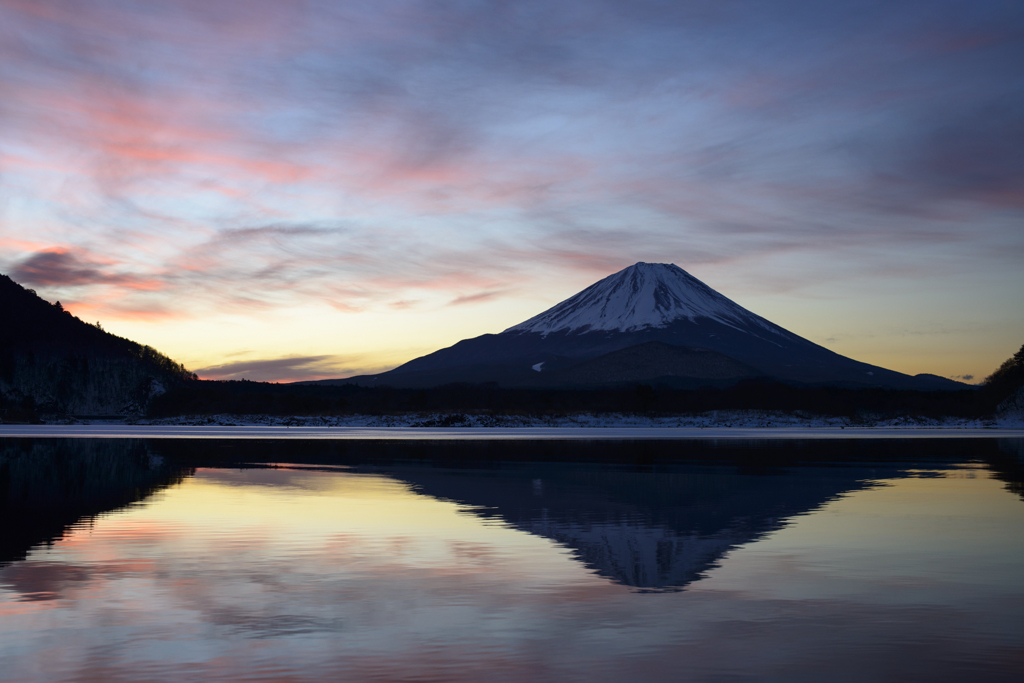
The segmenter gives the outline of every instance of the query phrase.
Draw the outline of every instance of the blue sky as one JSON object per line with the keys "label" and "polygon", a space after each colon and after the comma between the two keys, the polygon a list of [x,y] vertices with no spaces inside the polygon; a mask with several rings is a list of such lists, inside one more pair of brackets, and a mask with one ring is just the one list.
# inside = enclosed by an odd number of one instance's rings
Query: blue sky
{"label": "blue sky", "polygon": [[125,2],[0,0],[0,272],[114,332],[157,347],[207,377],[289,380],[378,371],[466,337],[502,331],[635,261],[673,262],[761,316],[838,352],[896,370],[981,378],[1019,347],[1024,333],[1024,6],[1014,2],[435,2],[197,1]]}

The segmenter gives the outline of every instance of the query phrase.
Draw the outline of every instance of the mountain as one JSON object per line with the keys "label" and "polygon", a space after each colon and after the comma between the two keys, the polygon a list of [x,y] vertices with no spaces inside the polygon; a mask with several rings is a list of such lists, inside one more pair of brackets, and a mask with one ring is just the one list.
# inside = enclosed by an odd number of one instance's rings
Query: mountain
{"label": "mountain", "polygon": [[59,303],[51,304],[4,275],[0,275],[0,367],[0,420],[28,418],[37,413],[105,415],[140,413],[151,398],[169,388],[195,378],[184,367],[149,347],[108,333],[71,315]]}
{"label": "mountain", "polygon": [[[454,382],[497,382],[503,386],[557,387],[625,383],[674,378],[684,383],[719,384],[759,375],[798,384],[915,389],[964,389],[965,385],[932,375],[910,376],[847,358],[809,341],[745,309],[676,266],[641,262],[615,273],[536,316],[501,332],[469,339],[414,360],[380,375],[320,382],[425,387]],[[622,358],[606,355],[653,342],[689,350],[691,366],[677,358],[660,372],[656,361],[639,362],[628,372]],[[712,351],[734,364],[732,374],[719,372],[718,378],[702,374],[699,348],[709,359]],[[619,372],[598,371],[592,362],[585,373],[583,363],[601,357],[619,364]],[[594,381],[574,381],[588,372]],[[646,354],[635,348],[632,355],[638,360]]]}

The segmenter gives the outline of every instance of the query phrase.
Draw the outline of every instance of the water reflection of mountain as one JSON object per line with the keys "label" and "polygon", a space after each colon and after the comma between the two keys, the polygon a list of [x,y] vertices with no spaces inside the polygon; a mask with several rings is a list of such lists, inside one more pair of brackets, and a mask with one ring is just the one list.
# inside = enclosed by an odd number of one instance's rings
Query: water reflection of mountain
{"label": "water reflection of mountain", "polygon": [[1019,444],[990,439],[884,440],[848,439],[813,441],[448,441],[153,441],[154,450],[191,463],[227,466],[263,462],[341,463],[393,475],[415,484],[422,493],[461,502],[481,517],[495,519],[570,547],[583,562],[607,578],[645,590],[686,586],[715,564],[729,549],[755,540],[793,516],[815,509],[840,494],[863,487],[866,481],[899,475],[905,469],[955,466],[966,461],[982,462],[1013,491],[1021,494],[1024,475]]}
{"label": "water reflection of mountain", "polygon": [[635,468],[542,464],[486,470],[396,469],[392,474],[415,485],[421,493],[465,504],[476,516],[503,521],[518,529],[549,538],[573,550],[581,561],[604,577],[642,589],[680,588],[699,578],[731,548],[751,542],[783,524],[788,518],[813,510],[842,493],[865,487],[865,481],[879,477],[878,470],[861,467],[798,467],[756,472],[733,466],[675,465],[644,471]]}
{"label": "water reflection of mountain", "polygon": [[864,486],[866,481],[898,475],[907,468],[946,467],[968,461],[983,462],[1008,489],[1024,498],[1024,440],[947,440],[778,442],[750,443],[728,442],[617,441],[425,442],[162,440],[0,439],[0,564],[23,558],[32,546],[60,538],[70,526],[142,500],[158,490],[181,481],[195,466],[236,467],[271,462],[338,464],[393,475],[414,484],[424,494],[457,501],[476,514],[555,541],[573,550],[582,562],[604,576],[632,587],[658,590],[686,586],[715,564],[729,549],[755,540],[794,516],[814,509],[836,496]]}
{"label": "water reflection of mountain", "polygon": [[0,442],[0,532],[0,565],[23,559],[32,547],[59,539],[70,527],[105,513],[145,499],[156,491],[181,481],[190,471],[169,463],[159,456],[153,456],[141,440],[5,439]]}

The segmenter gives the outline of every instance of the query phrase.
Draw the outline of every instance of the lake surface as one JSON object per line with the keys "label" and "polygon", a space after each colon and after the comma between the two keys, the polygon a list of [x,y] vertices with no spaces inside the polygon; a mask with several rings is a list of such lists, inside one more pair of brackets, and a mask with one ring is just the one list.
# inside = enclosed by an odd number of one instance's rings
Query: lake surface
{"label": "lake surface", "polygon": [[1018,439],[762,441],[533,441],[473,442],[7,438],[0,441],[0,681],[354,680],[763,681],[1019,681],[1024,665],[1024,441]]}

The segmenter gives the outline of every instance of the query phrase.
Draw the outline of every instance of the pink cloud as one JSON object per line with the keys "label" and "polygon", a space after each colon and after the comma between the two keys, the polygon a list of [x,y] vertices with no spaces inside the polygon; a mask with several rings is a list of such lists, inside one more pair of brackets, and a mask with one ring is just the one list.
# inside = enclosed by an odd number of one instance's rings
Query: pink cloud
{"label": "pink cloud", "polygon": [[63,307],[77,317],[84,319],[90,319],[94,317],[139,322],[157,323],[177,321],[193,317],[192,313],[178,309],[170,310],[159,304],[128,305],[107,299],[101,303],[74,301],[62,302]]}
{"label": "pink cloud", "polygon": [[455,306],[467,304],[479,303],[493,300],[506,294],[505,290],[491,290],[468,295],[459,296],[452,300],[449,305]]}
{"label": "pink cloud", "polygon": [[4,237],[0,236],[0,250],[5,251],[43,251],[53,246],[49,243],[26,240],[12,237]]}

